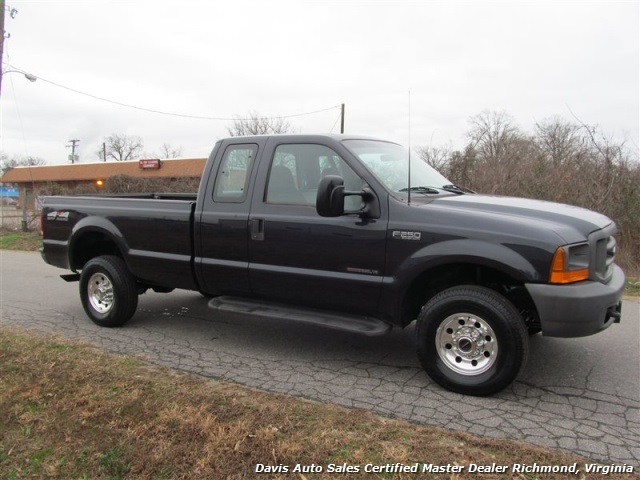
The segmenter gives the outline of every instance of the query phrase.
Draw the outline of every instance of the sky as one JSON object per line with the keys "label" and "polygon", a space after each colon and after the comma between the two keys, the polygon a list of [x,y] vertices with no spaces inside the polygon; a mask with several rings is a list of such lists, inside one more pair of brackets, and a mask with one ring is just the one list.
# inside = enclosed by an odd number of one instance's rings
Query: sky
{"label": "sky", "polygon": [[[472,117],[484,111],[508,113],[522,130],[531,134],[536,123],[555,117],[599,126],[608,139],[626,143],[637,155],[639,142],[640,20],[639,1],[424,1],[325,0],[321,1],[163,0],[96,1],[6,0],[7,7],[17,10],[14,18],[6,14],[5,29],[10,36],[5,42],[0,112],[0,150],[11,158],[31,156],[43,158],[48,164],[68,164],[70,139],[80,139],[76,152],[83,163],[95,162],[104,138],[114,133],[142,137],[145,156],[156,157],[163,143],[182,148],[182,157],[207,157],[217,139],[226,137],[231,119],[255,112],[268,117],[284,117],[296,133],[340,133],[340,105],[345,104],[345,133],[373,136],[415,146],[464,148]],[[15,69],[35,75],[39,79],[32,83]]]}

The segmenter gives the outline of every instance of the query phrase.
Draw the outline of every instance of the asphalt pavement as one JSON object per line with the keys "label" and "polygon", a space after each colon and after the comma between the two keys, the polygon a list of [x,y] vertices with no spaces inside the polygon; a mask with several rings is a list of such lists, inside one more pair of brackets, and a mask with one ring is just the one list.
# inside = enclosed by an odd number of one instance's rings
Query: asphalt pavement
{"label": "asphalt pavement", "polygon": [[115,353],[142,356],[154,364],[264,390],[369,410],[381,415],[405,419],[413,422],[497,438],[515,439],[578,453],[598,462],[640,466],[640,303],[636,300],[624,300],[622,322],[597,335],[575,339],[546,338],[538,334],[531,338],[529,362],[519,379],[503,392],[490,398],[467,397],[444,390],[430,380],[420,367],[416,357],[413,327],[392,332],[382,337],[366,337],[280,320],[247,317],[210,311],[205,298],[194,292],[178,291],[168,294],[147,293],[141,296],[137,313],[124,328],[102,329],[88,320],[80,304],[77,283],[66,283],[58,277],[66,271],[46,265],[37,253],[1,251],[0,256],[0,326],[10,325],[85,341]]}

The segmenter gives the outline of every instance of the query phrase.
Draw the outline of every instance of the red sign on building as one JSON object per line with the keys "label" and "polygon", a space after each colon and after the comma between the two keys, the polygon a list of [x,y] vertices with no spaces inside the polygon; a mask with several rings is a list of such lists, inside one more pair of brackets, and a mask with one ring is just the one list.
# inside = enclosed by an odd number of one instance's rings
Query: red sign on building
{"label": "red sign on building", "polygon": [[142,160],[139,160],[139,168],[142,169],[159,169],[161,166],[161,161],[158,159],[146,159]]}

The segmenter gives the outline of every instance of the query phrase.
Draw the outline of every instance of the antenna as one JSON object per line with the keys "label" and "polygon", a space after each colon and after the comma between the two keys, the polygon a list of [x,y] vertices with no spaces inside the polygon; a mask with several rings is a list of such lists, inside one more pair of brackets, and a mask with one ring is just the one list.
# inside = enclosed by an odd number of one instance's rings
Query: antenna
{"label": "antenna", "polygon": [[407,180],[408,182],[407,187],[408,197],[407,202],[409,206],[411,202],[411,92],[409,89],[408,94],[408,123],[409,121],[408,130],[408,176]]}

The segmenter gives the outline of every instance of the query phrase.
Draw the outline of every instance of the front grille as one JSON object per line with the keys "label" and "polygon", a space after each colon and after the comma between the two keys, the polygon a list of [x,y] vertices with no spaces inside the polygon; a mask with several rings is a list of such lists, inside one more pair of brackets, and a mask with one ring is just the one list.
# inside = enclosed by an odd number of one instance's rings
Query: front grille
{"label": "front grille", "polygon": [[609,240],[607,244],[606,259],[606,263],[607,269],[608,269],[612,268],[614,263],[616,251],[616,241],[614,237],[609,237]]}
{"label": "front grille", "polygon": [[[594,260],[592,274],[595,275],[595,280],[606,283],[611,279],[613,272],[616,250],[616,239],[612,236],[602,236],[605,232],[603,231],[593,233],[596,237],[594,239],[592,235],[592,241],[595,240],[595,255],[591,258]],[[593,246],[594,243],[590,242]]]}

